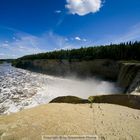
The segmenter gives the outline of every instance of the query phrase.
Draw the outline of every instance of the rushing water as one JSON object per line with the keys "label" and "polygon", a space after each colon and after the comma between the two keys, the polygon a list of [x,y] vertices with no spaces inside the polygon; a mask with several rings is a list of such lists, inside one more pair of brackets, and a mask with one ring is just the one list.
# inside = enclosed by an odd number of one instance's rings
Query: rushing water
{"label": "rushing water", "polygon": [[92,79],[88,79],[82,80],[75,77],[71,77],[65,78],[50,76],[36,73],[21,69],[18,69],[13,67],[9,64],[5,63],[0,65],[0,114],[7,114],[12,112],[16,112],[23,109],[33,107],[38,105],[41,104],[47,103],[56,97],[61,96],[71,95],[76,96],[83,98],[87,98],[92,95],[119,93],[119,89],[117,88],[116,87],[114,83],[109,82],[93,78]]}

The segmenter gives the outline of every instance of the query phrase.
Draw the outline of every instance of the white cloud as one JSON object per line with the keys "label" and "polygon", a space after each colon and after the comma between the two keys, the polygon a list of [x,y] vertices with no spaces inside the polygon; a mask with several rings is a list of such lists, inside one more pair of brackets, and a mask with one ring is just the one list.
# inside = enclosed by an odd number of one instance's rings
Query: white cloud
{"label": "white cloud", "polygon": [[81,38],[77,36],[76,38],[75,36],[75,40],[81,41]]}
{"label": "white cloud", "polygon": [[74,38],[76,39],[74,40],[86,42],[88,40],[84,38],[81,38],[78,36]]}
{"label": "white cloud", "polygon": [[90,13],[94,13],[99,11],[102,5],[102,1],[100,0],[67,0],[67,4],[65,6],[69,11],[71,14],[78,14],[79,16],[83,16]]}
{"label": "white cloud", "polygon": [[55,13],[59,14],[63,11],[60,10],[56,10]]}
{"label": "white cloud", "polygon": [[6,55],[1,56],[3,55],[0,55],[0,58],[15,58],[20,57],[24,55],[36,53],[42,52],[43,51],[42,49],[38,49],[37,46],[37,38],[33,36],[29,35],[17,34],[14,40],[11,40],[6,43],[4,41],[4,44],[1,40],[0,45],[0,52],[1,52]]}
{"label": "white cloud", "polygon": [[88,39],[83,39],[84,42],[88,41],[86,40]]}
{"label": "white cloud", "polygon": [[4,48],[9,47],[8,43],[4,43],[0,45],[3,47]]}
{"label": "white cloud", "polygon": [[[39,36],[35,36],[15,29],[8,29],[10,31],[12,30],[11,38],[5,38],[5,40],[0,40],[0,54],[1,52],[0,58],[6,59],[7,58],[17,58],[25,55],[37,53],[50,51],[63,49],[67,49],[78,48],[82,46],[88,46],[89,41],[81,37],[78,38],[78,36],[73,38],[59,35],[54,33],[55,32],[46,32]],[[81,40],[79,41],[75,40],[75,38]]]}
{"label": "white cloud", "polygon": [[[35,36],[28,34],[20,32],[15,34],[14,33],[14,38],[6,43],[2,41],[0,43],[0,51],[1,53],[0,58],[17,58],[25,55],[38,53],[42,52],[46,52],[48,51],[64,49],[73,48],[76,46],[70,42],[68,38],[61,36],[58,35],[53,33],[54,32],[49,32],[45,33],[40,36]],[[4,54],[6,55],[1,55]]]}

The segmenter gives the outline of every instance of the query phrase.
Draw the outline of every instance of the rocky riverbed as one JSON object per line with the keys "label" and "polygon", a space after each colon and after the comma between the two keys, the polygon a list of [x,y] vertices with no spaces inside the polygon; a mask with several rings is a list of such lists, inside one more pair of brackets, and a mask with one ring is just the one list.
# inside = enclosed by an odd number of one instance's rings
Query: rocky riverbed
{"label": "rocky riverbed", "polygon": [[11,64],[6,63],[0,65],[0,114],[8,114],[12,112],[17,112],[23,109],[30,108],[38,105],[47,103],[53,99],[54,98],[60,96],[72,95],[77,96],[84,98],[88,98],[90,95],[105,94],[119,93],[120,91],[113,83],[97,79],[90,79],[82,80],[74,78],[63,78],[50,76],[31,72],[26,70],[20,69],[15,68],[11,66]]}

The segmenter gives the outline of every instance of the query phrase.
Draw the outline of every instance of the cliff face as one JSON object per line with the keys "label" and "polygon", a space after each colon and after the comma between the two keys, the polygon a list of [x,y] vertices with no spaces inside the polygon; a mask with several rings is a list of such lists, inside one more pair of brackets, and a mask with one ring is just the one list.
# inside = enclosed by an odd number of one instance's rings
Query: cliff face
{"label": "cliff face", "polygon": [[81,77],[89,77],[96,76],[112,80],[117,81],[118,85],[123,89],[124,89],[124,93],[135,93],[140,92],[140,64],[138,63],[133,63],[119,62],[111,60],[105,59],[99,59],[88,61],[79,61],[75,60],[71,61],[65,60],[46,60],[42,59],[44,60],[20,60],[16,65],[16,67],[18,67],[34,71],[52,75],[61,76],[69,76],[73,75]]}
{"label": "cliff face", "polygon": [[139,70],[136,75],[131,84],[127,92],[128,93],[135,94],[137,94],[135,95],[140,94],[140,70]]}
{"label": "cliff face", "polygon": [[124,93],[125,91],[125,93],[140,92],[139,90],[140,82],[140,64],[138,63],[121,63],[120,66],[120,70],[118,74],[118,81],[117,81],[119,85],[125,89]]}
{"label": "cliff face", "polygon": [[104,60],[98,59],[100,60],[84,61],[74,61],[74,60],[70,62],[67,60],[32,60],[34,61],[22,60],[24,61],[20,62],[20,66],[19,64],[15,65],[18,67],[27,69],[32,70],[39,72],[41,72],[47,74],[62,76],[68,75],[75,75],[81,77],[102,76],[101,77],[113,80],[116,80],[117,78],[119,68],[117,62],[110,60]]}

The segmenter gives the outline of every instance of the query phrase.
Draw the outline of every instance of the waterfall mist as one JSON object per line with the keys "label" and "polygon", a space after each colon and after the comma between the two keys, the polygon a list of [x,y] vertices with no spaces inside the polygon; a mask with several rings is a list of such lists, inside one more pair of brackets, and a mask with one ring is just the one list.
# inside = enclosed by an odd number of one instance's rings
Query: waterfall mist
{"label": "waterfall mist", "polygon": [[60,96],[65,96],[69,95],[76,96],[83,98],[88,98],[89,96],[96,95],[104,95],[113,94],[117,94],[121,92],[121,90],[115,83],[107,81],[102,80],[102,79],[95,78],[89,79],[91,78],[84,79],[80,79],[75,77],[59,78],[55,77],[51,76],[53,77],[48,77],[47,81],[46,82],[47,87],[47,91],[46,93],[52,98]]}
{"label": "waterfall mist", "polygon": [[53,76],[41,74],[33,72],[27,70],[19,69],[13,67],[9,64],[3,64],[1,65],[0,66],[0,109],[2,114],[7,114],[12,112],[16,112],[23,109],[28,108],[30,108],[41,104],[45,104],[48,103],[55,98],[61,96],[75,96],[87,99],[90,96],[96,95],[115,94],[120,93],[121,89],[117,87],[115,83],[96,78],[96,77],[84,79],[80,79],[75,76],[68,76],[64,78],[60,77]]}

